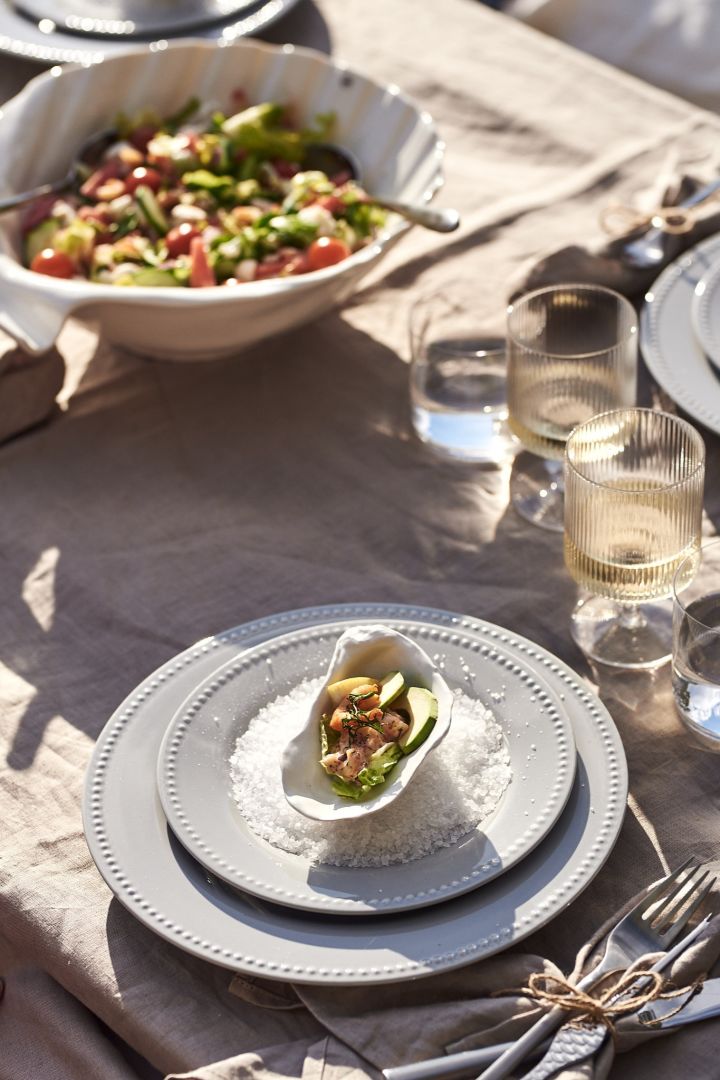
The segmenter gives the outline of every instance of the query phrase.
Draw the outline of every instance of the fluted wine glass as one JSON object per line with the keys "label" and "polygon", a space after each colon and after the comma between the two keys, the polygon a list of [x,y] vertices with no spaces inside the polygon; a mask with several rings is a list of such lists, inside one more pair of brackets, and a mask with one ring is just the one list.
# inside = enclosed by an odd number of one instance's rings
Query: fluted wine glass
{"label": "fluted wine glass", "polygon": [[598,413],[636,404],[637,320],[633,306],[620,294],[599,285],[564,284],[543,288],[521,297],[509,307],[507,317],[507,346],[509,427],[531,453],[517,459],[511,483],[511,499],[516,510],[530,522],[555,531],[563,531],[562,460],[567,436],[581,422]]}
{"label": "fluted wine glass", "polygon": [[572,616],[572,635],[589,658],[620,668],[653,668],[669,659],[672,651],[672,604],[659,603],[672,595],[674,573],[681,564],[688,582],[696,571],[700,549],[705,453],[702,437],[689,423],[671,414],[640,408],[610,411],[580,424],[568,437],[565,455],[565,564],[584,592]]}

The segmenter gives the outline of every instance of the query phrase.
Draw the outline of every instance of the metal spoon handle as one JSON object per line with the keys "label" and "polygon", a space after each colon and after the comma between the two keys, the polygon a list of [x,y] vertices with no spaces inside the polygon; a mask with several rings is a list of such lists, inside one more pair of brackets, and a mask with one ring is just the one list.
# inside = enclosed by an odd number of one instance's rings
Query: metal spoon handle
{"label": "metal spoon handle", "polygon": [[69,184],[66,178],[51,184],[45,184],[25,192],[12,195],[0,198],[0,213],[15,209],[33,201],[38,198],[47,195],[56,193],[64,189]]}
{"label": "metal spoon handle", "polygon": [[443,233],[448,233],[456,230],[460,223],[460,217],[457,211],[449,208],[441,209],[399,202],[390,200],[373,198],[372,202],[381,207],[399,214],[409,221],[431,230]]}

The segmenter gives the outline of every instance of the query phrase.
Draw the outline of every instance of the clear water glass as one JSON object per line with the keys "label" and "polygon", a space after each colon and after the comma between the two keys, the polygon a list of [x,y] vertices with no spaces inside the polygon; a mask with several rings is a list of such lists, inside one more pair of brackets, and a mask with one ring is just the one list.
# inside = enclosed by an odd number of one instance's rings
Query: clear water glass
{"label": "clear water glass", "polygon": [[673,645],[670,606],[654,603],[672,596],[674,578],[681,565],[687,582],[693,578],[699,557],[706,450],[701,436],[689,423],[673,415],[641,408],[610,411],[580,424],[568,437],[565,455],[565,524],[564,547],[566,567],[583,590],[592,595],[580,599],[573,615],[571,632],[588,657],[621,668],[652,668],[669,659]]}
{"label": "clear water glass", "polygon": [[673,601],[673,651],[672,680],[675,703],[679,717],[696,742],[705,748],[720,754],[720,540],[703,545],[699,558],[693,554],[688,561],[680,564],[675,575]]}
{"label": "clear water glass", "polygon": [[600,286],[568,284],[541,289],[523,296],[509,307],[507,317],[508,385],[509,424],[512,431],[538,460],[528,462],[513,478],[510,495],[517,511],[530,522],[560,532],[563,526],[562,461],[567,437],[578,424],[599,413],[635,404],[637,369],[637,319],[632,305],[618,293]]}
{"label": "clear water glass", "polygon": [[441,455],[455,460],[501,466],[512,460],[519,446],[508,428],[505,341],[491,325],[501,316],[499,308],[485,318],[484,304],[475,285],[464,282],[451,284],[445,291],[422,298],[413,305],[410,320],[410,391],[413,425],[418,437]]}

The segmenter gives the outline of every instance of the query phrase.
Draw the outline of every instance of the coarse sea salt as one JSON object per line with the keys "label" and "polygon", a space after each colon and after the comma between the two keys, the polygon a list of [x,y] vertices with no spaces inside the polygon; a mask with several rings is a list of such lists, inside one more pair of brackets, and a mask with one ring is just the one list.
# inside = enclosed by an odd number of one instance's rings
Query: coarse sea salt
{"label": "coarse sea salt", "polygon": [[284,745],[296,734],[324,680],[320,678],[303,682],[291,692],[272,701],[255,716],[238,740],[230,761],[233,796],[248,827],[269,844],[314,863],[344,866],[384,866],[419,858],[453,844],[479,826],[495,810],[512,777],[508,749],[500,727],[489,708],[455,689],[452,722],[444,741],[431,754],[398,801],[377,813],[356,821],[320,822],[305,818],[290,807],[285,798],[281,781],[281,759]]}

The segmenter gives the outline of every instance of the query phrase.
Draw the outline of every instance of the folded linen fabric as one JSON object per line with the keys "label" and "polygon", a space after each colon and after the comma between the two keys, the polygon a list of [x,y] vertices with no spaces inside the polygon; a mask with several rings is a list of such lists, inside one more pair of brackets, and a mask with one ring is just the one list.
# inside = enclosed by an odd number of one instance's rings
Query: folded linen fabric
{"label": "folded linen fabric", "polygon": [[54,348],[39,356],[30,356],[14,345],[10,338],[0,334],[0,443],[26,431],[47,419],[55,409],[55,400],[64,382],[65,368],[63,358]]}
{"label": "folded linen fabric", "polygon": [[[571,244],[550,252],[522,266],[510,285],[509,299],[513,300],[524,293],[555,284],[580,283],[603,285],[631,298],[641,298],[664,267],[686,250],[708,236],[720,230],[720,199],[716,196],[694,208],[690,227],[683,233],[666,233],[663,240],[664,258],[657,264],[641,270],[623,259],[623,253],[629,242],[642,236],[647,229],[652,227],[651,220],[654,210],[676,206],[705,186],[709,180],[679,174],[668,182],[665,176],[661,180],[662,188],[641,193],[636,207],[616,208],[626,210],[628,222],[635,216],[641,224],[625,233],[585,244]],[[622,221],[622,216],[611,206],[607,206],[607,218]]]}
{"label": "folded linen fabric", "polygon": [[[518,1039],[542,1012],[521,990],[534,972],[557,976],[561,974],[553,963],[533,955],[505,953],[458,971],[399,985],[347,988],[295,986],[295,995],[331,1033],[332,1066],[345,1076],[376,1076],[376,1070]],[[665,974],[669,985],[687,987],[710,971],[720,956],[720,917],[716,918]],[[606,1080],[616,1053],[632,1049],[640,1043],[662,1039],[663,1032],[650,1028],[607,1040],[595,1058],[564,1069],[558,1080]],[[574,982],[597,963],[606,934],[638,900],[637,896],[602,926],[579,954],[571,978]],[[718,1022],[706,1022],[693,1030],[694,1049],[711,1060]],[[186,1075],[227,1079],[241,1074],[233,1070],[250,1063],[237,1061],[215,1064],[213,1072],[197,1071]],[[619,1067],[618,1074],[640,1079],[652,1076],[652,1056],[644,1048],[641,1062],[634,1059],[631,1071],[626,1073]],[[294,1077],[291,1062],[272,1061],[272,1069]],[[241,979],[233,983],[230,990],[244,998],[249,991],[247,983]],[[317,1044],[312,1049],[315,1066],[304,1065],[299,1076],[316,1070]],[[250,993],[253,1004],[258,1003],[257,987]],[[498,990],[518,992],[498,995]]]}

